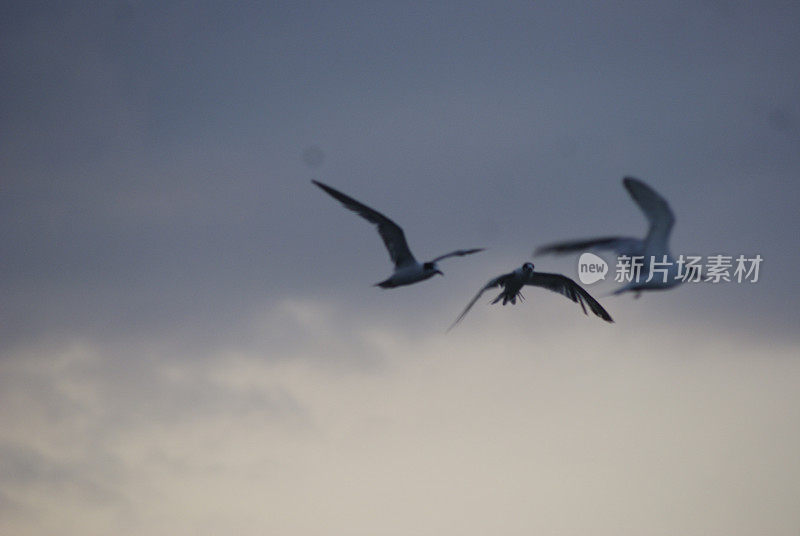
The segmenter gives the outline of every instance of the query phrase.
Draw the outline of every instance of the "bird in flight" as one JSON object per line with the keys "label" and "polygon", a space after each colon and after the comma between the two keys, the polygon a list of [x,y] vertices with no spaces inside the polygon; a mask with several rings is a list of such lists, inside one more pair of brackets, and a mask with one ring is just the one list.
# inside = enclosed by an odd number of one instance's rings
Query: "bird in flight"
{"label": "bird in flight", "polygon": [[667,201],[653,189],[642,181],[632,177],[624,177],[623,185],[644,214],[649,224],[648,232],[644,239],[616,236],[583,239],[547,244],[534,250],[534,256],[546,254],[562,254],[593,249],[604,249],[613,251],[619,256],[626,256],[633,259],[638,257],[642,264],[640,272],[625,285],[612,294],[619,294],[633,290],[638,298],[640,291],[672,288],[684,281],[679,273],[679,265],[672,256],[669,249],[669,237],[675,221],[674,215]]}
{"label": "bird in flight", "polygon": [[448,331],[460,322],[485,291],[498,287],[502,287],[503,291],[490,303],[495,304],[501,300],[504,306],[509,302],[515,305],[517,298],[524,299],[521,293],[522,287],[526,285],[541,287],[561,294],[582,306],[583,312],[587,315],[586,306],[597,316],[608,322],[614,322],[609,314],[590,294],[571,279],[559,274],[540,272],[535,272],[533,263],[527,262],[512,272],[501,275],[491,280],[483,287],[478,292],[450,327]]}
{"label": "bird in flight", "polygon": [[467,255],[483,251],[483,248],[463,249],[454,251],[437,257],[428,262],[420,263],[415,259],[408,246],[403,230],[394,222],[379,212],[361,203],[341,192],[316,180],[311,180],[314,184],[340,202],[348,209],[356,213],[376,226],[383,241],[395,266],[393,274],[388,278],[374,285],[384,288],[390,288],[407,285],[428,279],[436,274],[444,275],[437,267],[437,262],[450,257]]}

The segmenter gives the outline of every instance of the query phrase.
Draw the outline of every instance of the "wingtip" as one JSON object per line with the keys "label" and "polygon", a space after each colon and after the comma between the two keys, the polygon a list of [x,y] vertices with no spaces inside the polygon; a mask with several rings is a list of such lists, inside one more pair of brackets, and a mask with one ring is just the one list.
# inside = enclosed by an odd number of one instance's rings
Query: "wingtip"
{"label": "wingtip", "polygon": [[646,186],[644,182],[636,177],[630,176],[625,176],[622,180],[624,188],[633,193],[633,189],[639,187]]}
{"label": "wingtip", "polygon": [[[609,313],[603,308],[604,309],[598,310],[594,310],[593,308],[592,312],[598,317],[607,322],[611,323],[615,323],[615,322]],[[586,313],[588,316],[588,312],[585,311],[585,315]]]}
{"label": "wingtip", "polygon": [[456,327],[460,322],[463,318],[462,314],[445,330],[446,335],[448,333]]}

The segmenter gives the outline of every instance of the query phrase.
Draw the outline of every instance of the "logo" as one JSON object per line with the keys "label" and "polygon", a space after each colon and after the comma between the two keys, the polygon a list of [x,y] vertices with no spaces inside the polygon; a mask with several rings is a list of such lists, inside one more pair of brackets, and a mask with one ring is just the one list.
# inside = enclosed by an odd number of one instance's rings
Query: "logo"
{"label": "logo", "polygon": [[580,281],[584,284],[592,284],[600,280],[604,280],[608,272],[608,265],[602,258],[589,252],[584,252],[580,257],[578,263],[578,274]]}

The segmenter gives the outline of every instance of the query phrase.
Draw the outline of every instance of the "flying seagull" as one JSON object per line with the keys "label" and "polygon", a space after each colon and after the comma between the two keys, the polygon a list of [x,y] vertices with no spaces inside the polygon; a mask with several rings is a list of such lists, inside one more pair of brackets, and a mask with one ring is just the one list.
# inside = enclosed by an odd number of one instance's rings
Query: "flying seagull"
{"label": "flying seagull", "polygon": [[571,279],[559,274],[540,272],[535,272],[533,263],[526,262],[519,268],[509,273],[501,275],[489,281],[474,297],[450,327],[448,331],[460,322],[485,291],[497,287],[503,287],[502,291],[491,303],[496,303],[501,300],[504,306],[509,302],[515,305],[517,298],[524,299],[521,293],[521,288],[525,285],[541,287],[559,293],[581,305],[584,313],[588,314],[586,310],[586,304],[595,315],[608,322],[614,322],[609,314],[590,294]]}
{"label": "flying seagull", "polygon": [[311,180],[314,184],[340,202],[346,207],[377,226],[380,235],[395,266],[394,273],[388,278],[374,285],[384,288],[391,288],[411,284],[428,279],[436,274],[443,275],[436,263],[441,260],[451,257],[471,254],[483,251],[483,248],[464,249],[458,250],[439,256],[428,262],[420,263],[415,259],[408,246],[402,229],[395,223],[384,215],[331,187],[316,180]]}
{"label": "flying seagull", "polygon": [[613,293],[618,294],[628,291],[635,291],[638,298],[640,291],[672,288],[682,282],[678,272],[679,268],[669,250],[669,237],[675,221],[674,215],[667,201],[653,189],[642,181],[632,177],[624,177],[623,185],[644,214],[649,224],[648,232],[644,239],[615,236],[559,242],[541,246],[534,251],[534,256],[545,254],[561,254],[592,249],[605,249],[614,251],[618,256],[639,257],[642,263],[643,270],[628,283]]}

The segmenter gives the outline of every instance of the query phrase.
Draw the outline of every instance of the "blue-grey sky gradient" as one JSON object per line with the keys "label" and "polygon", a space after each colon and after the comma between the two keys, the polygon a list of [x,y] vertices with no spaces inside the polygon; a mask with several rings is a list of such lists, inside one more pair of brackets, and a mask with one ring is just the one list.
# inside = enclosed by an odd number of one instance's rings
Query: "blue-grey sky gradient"
{"label": "blue-grey sky gradient", "polygon": [[[362,500],[384,513],[391,533],[485,533],[506,512],[508,535],[535,532],[577,534],[596,526],[601,534],[796,534],[798,486],[780,475],[798,477],[797,386],[800,159],[800,7],[790,2],[501,2],[299,2],[5,2],[0,9],[0,230],[0,526],[17,533],[44,534],[56,527],[78,534],[221,533],[326,534],[300,513],[336,491],[349,470],[359,479],[318,514],[338,533],[375,533],[382,517],[375,512],[348,526]],[[443,331],[488,278],[520,266],[541,243],[598,235],[644,235],[647,223],[620,184],[625,175],[640,177],[668,199],[677,217],[671,245],[674,253],[763,256],[759,283],[693,285],[647,296],[600,298],[617,323],[606,327],[559,296],[530,290],[521,306],[501,308],[479,303],[456,331]],[[486,253],[442,262],[444,277],[388,292],[372,287],[392,270],[376,230],[311,185],[313,177],[383,212],[403,227],[414,254],[421,260],[456,248],[487,247]],[[670,510],[642,499],[662,477],[661,505],[673,502],[676,514],[658,528],[632,515],[629,530],[614,523],[614,503],[592,509],[603,489],[656,518]],[[537,268],[576,276],[574,257],[536,259]],[[523,463],[522,475],[557,486],[554,496],[514,478],[514,463]],[[249,499],[208,509],[215,486]],[[455,451],[425,495],[413,484]],[[468,478],[501,488],[500,500],[468,492]],[[525,466],[523,451],[536,443],[536,425],[552,438]],[[630,475],[611,447],[633,455],[642,446]],[[729,458],[714,459],[706,449],[724,447],[741,440]],[[560,516],[571,503],[587,509],[581,521]],[[669,448],[685,453],[693,475],[674,476],[682,458]],[[538,521],[521,513],[527,498],[540,507]],[[430,511],[415,496],[444,501],[440,512]],[[454,520],[477,503],[483,505],[464,526]],[[394,509],[385,510],[371,492],[382,489]],[[751,499],[757,501],[751,517],[740,514]],[[511,376],[535,382],[529,392]],[[753,499],[773,488],[772,502]],[[506,447],[511,465],[498,465]]]}

